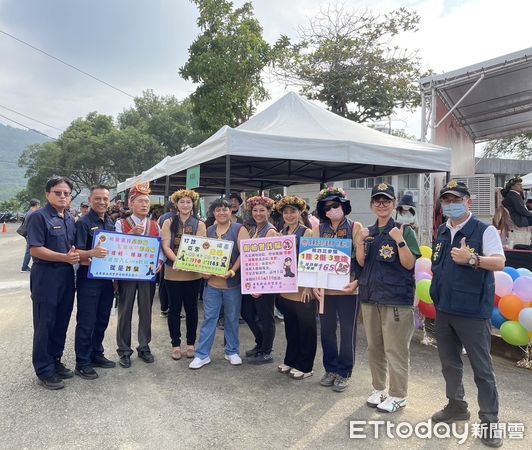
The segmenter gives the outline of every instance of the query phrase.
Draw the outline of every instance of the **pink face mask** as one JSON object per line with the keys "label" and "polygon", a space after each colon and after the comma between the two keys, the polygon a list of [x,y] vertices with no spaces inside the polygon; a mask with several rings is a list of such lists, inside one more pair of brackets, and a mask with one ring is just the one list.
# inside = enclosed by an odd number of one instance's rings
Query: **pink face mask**
{"label": "pink face mask", "polygon": [[333,221],[337,221],[342,219],[344,216],[343,210],[341,206],[340,206],[336,208],[331,208],[330,210],[325,213],[326,217]]}

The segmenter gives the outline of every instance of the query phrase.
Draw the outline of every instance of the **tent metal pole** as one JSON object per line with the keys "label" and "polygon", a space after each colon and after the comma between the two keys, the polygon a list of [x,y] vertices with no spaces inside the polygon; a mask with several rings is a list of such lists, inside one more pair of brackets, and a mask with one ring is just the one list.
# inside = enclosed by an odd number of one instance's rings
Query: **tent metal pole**
{"label": "tent metal pole", "polygon": [[168,210],[166,207],[167,202],[168,202],[170,186],[170,177],[168,174],[165,179],[165,190],[164,195],[165,211],[168,212]]}
{"label": "tent metal pole", "polygon": [[231,185],[230,177],[231,171],[231,159],[230,155],[226,155],[225,160],[225,195],[228,197],[230,195]]}

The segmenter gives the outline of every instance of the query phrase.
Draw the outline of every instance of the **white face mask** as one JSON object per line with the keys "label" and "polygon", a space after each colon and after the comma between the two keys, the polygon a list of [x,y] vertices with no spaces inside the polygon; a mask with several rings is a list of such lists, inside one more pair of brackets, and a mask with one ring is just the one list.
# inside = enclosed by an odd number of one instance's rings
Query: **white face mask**
{"label": "white face mask", "polygon": [[344,216],[343,210],[341,206],[338,206],[340,207],[330,209],[330,210],[325,213],[326,217],[334,221],[341,220]]}

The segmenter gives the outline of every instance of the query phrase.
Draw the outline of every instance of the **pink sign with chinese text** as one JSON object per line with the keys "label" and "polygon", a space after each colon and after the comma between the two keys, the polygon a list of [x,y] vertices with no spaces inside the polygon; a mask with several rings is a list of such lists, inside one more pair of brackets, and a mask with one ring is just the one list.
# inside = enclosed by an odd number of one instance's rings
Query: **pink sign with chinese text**
{"label": "pink sign with chinese text", "polygon": [[298,292],[297,279],[297,264],[296,241],[294,235],[262,238],[242,240],[240,244],[241,270],[241,294],[286,293]]}

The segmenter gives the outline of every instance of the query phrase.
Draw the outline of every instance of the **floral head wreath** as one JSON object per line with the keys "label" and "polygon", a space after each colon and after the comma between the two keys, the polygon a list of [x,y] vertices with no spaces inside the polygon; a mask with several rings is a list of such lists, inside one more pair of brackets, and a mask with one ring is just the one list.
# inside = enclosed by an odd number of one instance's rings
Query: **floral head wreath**
{"label": "floral head wreath", "polygon": [[133,188],[130,189],[128,198],[130,202],[131,201],[135,199],[135,198],[141,195],[147,195],[149,196],[151,192],[150,183],[148,182],[143,182],[145,183],[140,183],[136,184]]}
{"label": "floral head wreath", "polygon": [[333,196],[337,196],[343,198],[347,198],[347,194],[346,193],[342,188],[334,187],[327,187],[329,188],[322,189],[319,193],[316,199],[318,203],[326,198]]}
{"label": "floral head wreath", "polygon": [[282,212],[284,207],[289,206],[299,209],[301,211],[306,211],[306,202],[299,197],[295,196],[285,196],[276,203],[275,208],[278,212]]}
{"label": "floral head wreath", "polygon": [[173,204],[177,205],[177,203],[180,199],[185,197],[189,197],[195,205],[199,201],[199,197],[200,197],[198,193],[190,189],[182,189],[173,193],[170,198]]}
{"label": "floral head wreath", "polygon": [[270,210],[274,208],[275,202],[271,199],[267,197],[261,196],[254,196],[247,199],[246,204],[246,209],[250,211],[257,205],[261,205],[265,206],[265,207]]}

